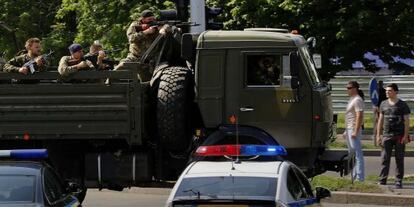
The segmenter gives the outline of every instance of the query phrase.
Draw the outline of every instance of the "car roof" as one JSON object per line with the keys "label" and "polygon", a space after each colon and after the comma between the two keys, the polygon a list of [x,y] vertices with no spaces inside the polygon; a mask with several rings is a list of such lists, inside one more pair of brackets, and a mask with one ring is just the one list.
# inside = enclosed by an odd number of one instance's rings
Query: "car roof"
{"label": "car roof", "polygon": [[38,175],[41,171],[41,170],[44,166],[45,165],[40,162],[26,161],[0,161],[0,175]]}
{"label": "car roof", "polygon": [[240,163],[229,161],[223,161],[219,162],[215,161],[199,161],[191,164],[187,169],[184,177],[199,177],[222,176],[242,176],[265,177],[271,177],[276,178],[279,176],[279,172],[281,165],[284,161],[243,161]]}

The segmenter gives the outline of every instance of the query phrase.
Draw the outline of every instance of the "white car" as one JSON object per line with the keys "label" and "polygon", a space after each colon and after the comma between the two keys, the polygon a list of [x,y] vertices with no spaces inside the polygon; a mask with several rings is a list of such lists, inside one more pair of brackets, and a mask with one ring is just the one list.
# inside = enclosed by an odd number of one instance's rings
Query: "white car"
{"label": "white car", "polygon": [[323,188],[317,188],[317,195],[315,196],[308,180],[301,170],[292,163],[287,161],[265,160],[257,161],[256,157],[263,156],[274,156],[286,154],[286,150],[281,146],[253,145],[221,145],[217,146],[202,146],[197,149],[196,156],[213,156],[211,157],[224,156],[230,160],[218,161],[196,161],[191,163],[184,171],[175,185],[166,203],[166,207],[247,207],[304,206],[317,204],[321,198],[330,196],[330,192]]}

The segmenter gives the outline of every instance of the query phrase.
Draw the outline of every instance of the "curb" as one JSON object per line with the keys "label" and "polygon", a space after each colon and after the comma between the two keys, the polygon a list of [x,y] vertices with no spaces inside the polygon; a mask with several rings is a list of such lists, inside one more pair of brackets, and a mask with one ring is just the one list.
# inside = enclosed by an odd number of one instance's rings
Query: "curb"
{"label": "curb", "polygon": [[[377,157],[381,156],[381,151],[379,150],[363,150],[363,155],[366,156],[379,156]],[[414,157],[414,151],[405,151],[405,157]],[[329,149],[333,151],[345,152],[349,151],[346,149]],[[392,156],[394,156],[394,150],[392,153]]]}
{"label": "curb", "polygon": [[360,204],[369,205],[402,206],[412,206],[414,203],[414,196],[404,195],[381,194],[379,193],[364,193],[348,192],[339,191],[331,193],[331,197],[321,200],[325,203],[332,203],[353,204],[357,203]]}

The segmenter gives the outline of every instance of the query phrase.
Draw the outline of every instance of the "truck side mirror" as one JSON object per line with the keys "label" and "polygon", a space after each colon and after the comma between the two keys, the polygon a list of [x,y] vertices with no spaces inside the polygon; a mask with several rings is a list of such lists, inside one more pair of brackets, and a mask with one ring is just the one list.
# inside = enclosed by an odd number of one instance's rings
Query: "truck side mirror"
{"label": "truck side mirror", "polygon": [[306,41],[309,48],[315,48],[316,46],[316,38],[314,37],[309,37]]}
{"label": "truck side mirror", "polygon": [[186,33],[182,35],[181,42],[181,57],[185,60],[190,61],[188,62],[193,62],[195,53],[195,48],[194,35],[189,33]]}
{"label": "truck side mirror", "polygon": [[300,60],[298,55],[297,52],[291,52],[289,56],[290,56],[290,65],[291,83],[291,87],[292,89],[296,89],[299,88],[299,76],[300,64]]}

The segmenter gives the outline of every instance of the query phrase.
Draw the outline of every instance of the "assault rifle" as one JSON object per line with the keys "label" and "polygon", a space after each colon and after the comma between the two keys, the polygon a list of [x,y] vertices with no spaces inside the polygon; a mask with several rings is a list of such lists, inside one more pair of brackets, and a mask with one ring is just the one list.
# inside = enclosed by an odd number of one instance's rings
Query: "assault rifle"
{"label": "assault rifle", "polygon": [[[98,53],[94,54],[88,54],[84,56],[84,59],[89,61],[92,62],[96,69],[97,68],[98,68],[97,62],[98,58]],[[118,62],[114,60],[108,58],[104,58],[102,62],[103,63],[108,65],[110,67],[108,68],[113,68],[115,64],[119,63]],[[103,50],[106,55],[109,54],[123,50],[118,48],[117,49],[107,50]]]}
{"label": "assault rifle", "polygon": [[42,55],[34,59],[29,61],[30,62],[27,62],[22,66],[25,67],[29,69],[31,74],[35,73],[38,69],[38,64],[37,66],[36,59],[39,58],[40,58],[43,63],[43,64],[47,64],[46,63],[51,57],[51,55],[55,52],[51,50],[50,51],[48,54]]}
{"label": "assault rifle", "polygon": [[155,27],[162,26],[166,24],[167,24],[171,26],[181,27],[186,26],[197,26],[200,24],[196,24],[193,22],[184,22],[176,20],[166,20],[164,21],[154,21],[147,24],[143,24],[136,26],[136,30],[137,32],[146,30],[147,29],[151,27]]}

